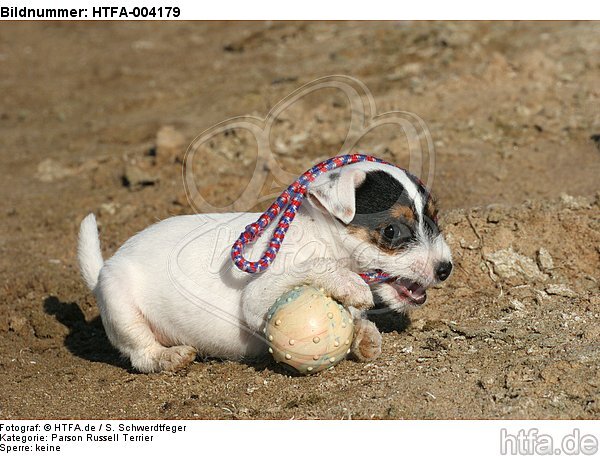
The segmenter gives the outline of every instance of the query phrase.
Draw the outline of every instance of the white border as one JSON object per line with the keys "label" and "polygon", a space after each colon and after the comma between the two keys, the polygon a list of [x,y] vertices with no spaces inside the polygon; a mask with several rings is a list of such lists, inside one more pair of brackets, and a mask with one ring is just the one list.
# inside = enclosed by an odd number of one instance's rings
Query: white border
{"label": "white border", "polygon": [[[427,1],[373,0],[356,2],[342,1],[304,0],[300,2],[288,2],[280,0],[235,0],[206,2],[187,0],[109,0],[75,1],[71,0],[41,1],[8,0],[0,3],[3,7],[56,8],[89,8],[103,6],[146,7],[177,6],[182,10],[178,20],[387,20],[392,21],[415,20],[600,20],[600,3],[587,0],[572,0],[561,2],[555,0],[541,1],[506,0],[499,2],[478,2],[463,0],[431,0]],[[90,17],[86,20],[94,20]]]}
{"label": "white border", "polygon": [[[27,420],[23,421],[0,421],[2,427],[0,433],[6,434],[6,425],[38,425],[39,432],[25,432],[26,435],[45,435],[49,440],[57,425],[66,429],[58,431],[61,435],[83,435],[84,442],[58,443],[61,455],[142,455],[147,456],[157,454],[266,456],[271,455],[299,456],[327,454],[333,456],[366,455],[410,455],[471,456],[494,455],[507,454],[546,454],[535,450],[541,448],[525,443],[524,435],[545,435],[553,440],[553,455],[582,454],[598,454],[599,426],[595,421],[535,421],[531,420],[499,421],[304,421],[155,421],[139,420],[122,422],[102,420],[39,421]],[[153,426],[164,424],[187,427],[184,432],[126,432],[139,436],[152,436],[152,442],[125,442],[122,433],[119,442],[85,442],[86,426],[96,426],[95,435],[115,435],[119,423],[138,426],[146,425]],[[573,442],[571,435],[596,440],[596,452],[567,452],[562,450],[566,438]],[[508,433],[513,443],[503,445],[502,436]],[[516,448],[514,437],[521,433],[523,438]],[[9,454],[35,454],[30,449],[29,453],[15,452]],[[82,430],[73,429],[77,424]],[[113,430],[106,430],[109,424]],[[102,425],[101,431],[96,430]]]}

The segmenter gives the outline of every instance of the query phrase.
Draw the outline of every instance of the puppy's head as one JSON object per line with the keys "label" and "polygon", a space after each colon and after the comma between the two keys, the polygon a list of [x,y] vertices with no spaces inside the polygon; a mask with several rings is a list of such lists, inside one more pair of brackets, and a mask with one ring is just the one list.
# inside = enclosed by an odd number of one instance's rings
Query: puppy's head
{"label": "puppy's head", "polygon": [[447,279],[453,268],[451,254],[437,224],[437,211],[434,200],[430,193],[416,177],[405,171],[389,165],[367,162],[361,162],[319,176],[309,187],[309,201],[338,220],[341,241],[358,268],[365,271],[379,270],[389,275],[391,280],[373,286],[373,290],[380,300],[394,310],[403,311],[422,305],[425,301],[427,288]]}

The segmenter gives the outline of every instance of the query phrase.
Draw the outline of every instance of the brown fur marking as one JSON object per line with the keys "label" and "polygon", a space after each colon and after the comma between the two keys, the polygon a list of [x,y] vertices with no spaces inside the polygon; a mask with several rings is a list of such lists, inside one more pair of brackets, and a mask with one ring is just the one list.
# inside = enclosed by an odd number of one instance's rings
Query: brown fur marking
{"label": "brown fur marking", "polygon": [[347,229],[350,234],[359,239],[366,242],[372,242],[372,238],[370,230],[366,227],[354,225],[347,225]]}
{"label": "brown fur marking", "polygon": [[416,217],[413,211],[410,207],[402,205],[397,203],[389,210],[390,215],[394,218],[399,218],[403,217],[405,219],[414,221]]}
{"label": "brown fur marking", "polygon": [[393,255],[397,253],[399,249],[390,247],[384,242],[382,242],[381,228],[371,230],[365,227],[361,226],[352,225],[348,225],[347,229],[350,234],[365,242],[368,242],[372,244],[382,251],[391,255]]}

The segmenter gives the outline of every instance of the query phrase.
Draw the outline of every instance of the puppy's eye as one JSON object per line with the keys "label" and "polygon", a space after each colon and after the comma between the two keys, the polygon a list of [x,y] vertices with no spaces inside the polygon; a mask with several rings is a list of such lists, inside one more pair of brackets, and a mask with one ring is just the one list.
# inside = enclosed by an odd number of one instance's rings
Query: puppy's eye
{"label": "puppy's eye", "polygon": [[391,241],[395,238],[397,231],[398,231],[396,226],[394,225],[390,225],[383,229],[383,234],[385,238]]}
{"label": "puppy's eye", "polygon": [[382,229],[382,234],[385,240],[392,245],[396,245],[407,242],[412,238],[412,234],[408,226],[401,224],[391,224]]}

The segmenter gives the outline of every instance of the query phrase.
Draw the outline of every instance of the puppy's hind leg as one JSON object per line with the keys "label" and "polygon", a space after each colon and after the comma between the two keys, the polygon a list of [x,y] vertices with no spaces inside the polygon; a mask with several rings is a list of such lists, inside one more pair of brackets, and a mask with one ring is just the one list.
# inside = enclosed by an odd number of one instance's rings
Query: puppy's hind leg
{"label": "puppy's hind leg", "polygon": [[121,353],[129,358],[133,367],[139,371],[146,373],[165,371],[176,371],[190,364],[195,359],[197,352],[194,347],[182,345],[167,347],[161,344],[154,333],[151,326],[136,304],[132,294],[125,284],[127,279],[112,279],[101,276],[98,298],[98,302],[104,327],[110,341]]}

